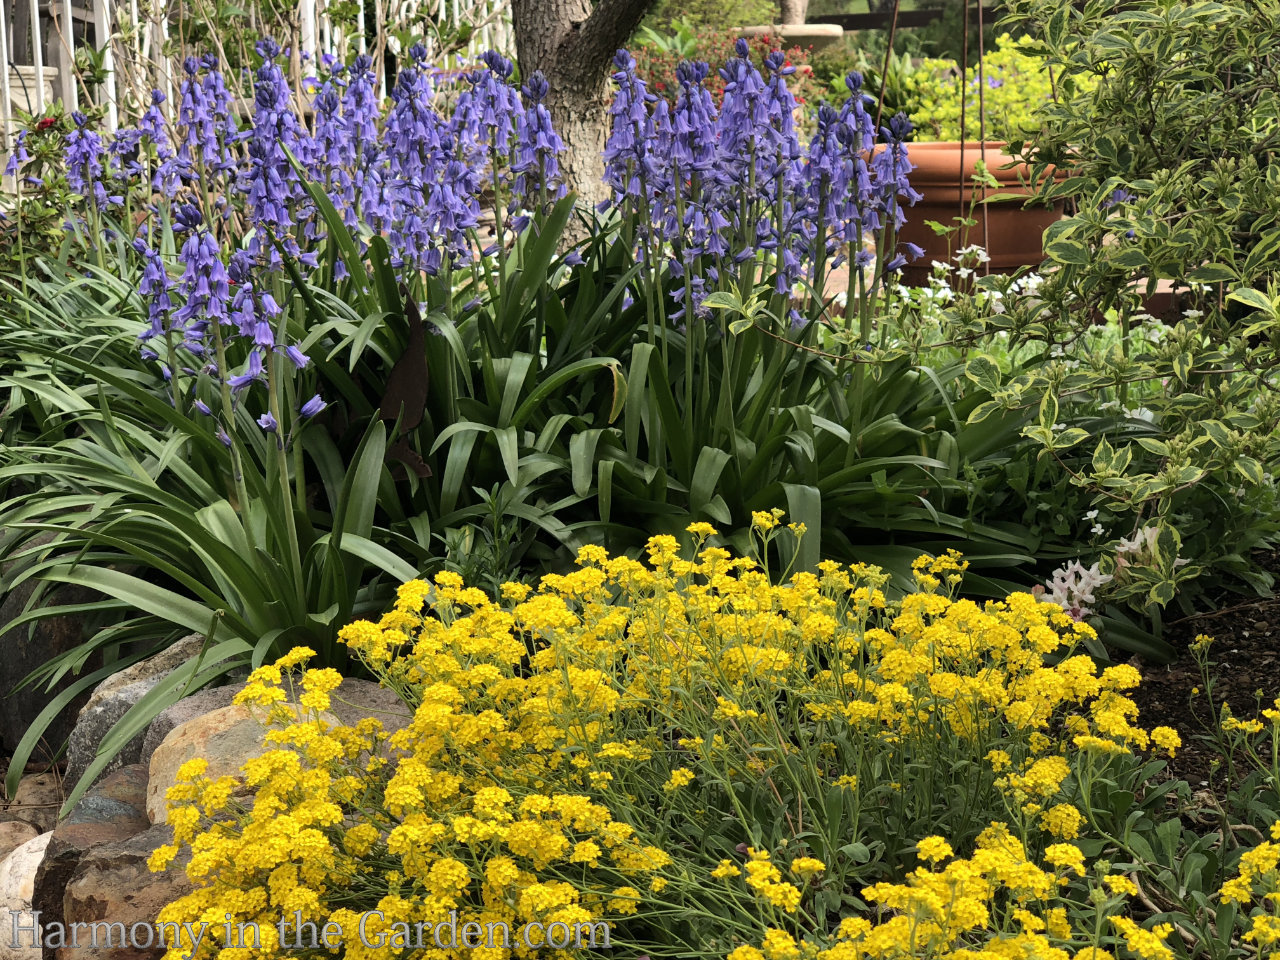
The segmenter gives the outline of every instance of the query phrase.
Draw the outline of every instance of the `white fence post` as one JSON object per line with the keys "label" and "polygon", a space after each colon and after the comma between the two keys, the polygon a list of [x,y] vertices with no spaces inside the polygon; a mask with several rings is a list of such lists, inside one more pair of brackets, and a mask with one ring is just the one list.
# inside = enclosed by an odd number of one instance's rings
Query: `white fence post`
{"label": "white fence post", "polygon": [[7,0],[0,0],[0,147],[6,155],[13,149],[11,114],[13,109],[10,82],[11,45],[7,17]]}
{"label": "white fence post", "polygon": [[153,60],[158,66],[160,72],[159,81],[159,88],[165,97],[165,116],[172,118],[177,116],[177,107],[174,103],[174,88],[172,76],[172,62],[166,50],[169,38],[166,0],[155,0],[153,7],[153,36],[155,46]]}
{"label": "white fence post", "polygon": [[106,124],[107,131],[113,133],[117,129],[119,121],[117,79],[115,72],[113,22],[110,0],[93,0],[94,25],[95,41],[103,47],[102,67],[106,77],[104,84],[107,101]]}
{"label": "white fence post", "polygon": [[316,0],[302,0],[299,7],[300,29],[300,54],[310,54],[314,57],[317,53],[316,32]]}
{"label": "white fence post", "polygon": [[63,103],[67,110],[78,109],[78,98],[77,79],[75,67],[75,30],[71,0],[62,0],[58,20],[56,25],[63,51],[63,68],[60,72],[59,81]]}
{"label": "white fence post", "polygon": [[44,86],[44,52],[42,48],[43,39],[41,25],[39,0],[30,0],[31,32],[33,60],[35,79],[35,90],[36,112],[42,114],[46,108],[46,100]]}

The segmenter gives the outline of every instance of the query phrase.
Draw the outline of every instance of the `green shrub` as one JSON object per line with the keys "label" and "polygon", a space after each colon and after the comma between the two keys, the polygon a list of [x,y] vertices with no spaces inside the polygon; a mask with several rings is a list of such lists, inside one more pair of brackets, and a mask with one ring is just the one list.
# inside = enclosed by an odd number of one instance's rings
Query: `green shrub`
{"label": "green shrub", "polygon": [[[1029,38],[1014,39],[1007,33],[999,35],[994,48],[987,51],[980,64],[967,68],[962,82],[959,64],[954,60],[928,58],[915,62],[899,56],[887,76],[894,108],[905,111],[916,125],[916,140],[925,141],[979,140],[1024,141],[1038,131],[1037,110],[1053,98],[1053,82],[1046,64]],[[961,129],[962,99],[964,134]]]}

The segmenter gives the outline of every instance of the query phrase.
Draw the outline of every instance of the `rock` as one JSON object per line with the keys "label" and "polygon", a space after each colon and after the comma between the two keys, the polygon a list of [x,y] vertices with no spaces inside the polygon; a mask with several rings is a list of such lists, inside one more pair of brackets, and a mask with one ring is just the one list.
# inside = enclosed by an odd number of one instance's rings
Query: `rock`
{"label": "rock", "polygon": [[[147,766],[140,764],[133,764],[112,772],[85,794],[69,815],[53,832],[36,875],[32,900],[33,909],[40,911],[42,924],[64,921],[63,898],[68,885],[85,855],[99,845],[127,839],[151,828],[146,813]],[[51,958],[54,951],[50,948],[45,951]]]}
{"label": "rock", "polygon": [[[7,855],[19,846],[39,835],[40,831],[29,822],[15,820],[13,821],[0,822],[0,860],[4,859]],[[0,936],[3,935],[3,919],[0,915]]]}
{"label": "rock", "polygon": [[[204,642],[202,636],[193,634],[102,681],[79,712],[68,742],[66,780],[74,786],[96,757],[102,741],[118,720],[161,681],[188,660],[198,655]],[[100,776],[127,764],[139,762],[146,731],[142,730],[107,764]]]}
{"label": "rock", "polygon": [[[0,673],[0,745],[6,751],[12,752],[40,713],[64,690],[76,682],[78,675],[69,671],[51,691],[44,684],[28,685],[15,694],[14,689],[33,671],[54,657],[74,649],[92,636],[85,626],[84,614],[67,614],[16,627],[0,635],[0,647],[4,652],[4,663]],[[0,628],[22,615],[37,585],[36,580],[27,580],[5,593],[0,608]],[[81,693],[66,707],[43,733],[44,741],[56,747],[66,739],[74,724],[78,707],[87,700],[88,693]],[[95,592],[78,586],[61,585],[52,587],[43,606],[60,606],[86,603],[99,598]],[[100,652],[91,656],[79,675],[98,669],[102,664]],[[13,561],[0,568],[0,576],[9,577],[21,561]],[[46,543],[53,537],[53,533],[42,533],[30,540],[32,546]]]}
{"label": "rock", "polygon": [[63,795],[58,778],[52,771],[38,774],[29,774],[21,779],[13,798],[0,815],[0,819],[7,821],[15,820],[24,821],[37,827],[39,832],[52,830],[57,821],[57,815],[63,801]]}
{"label": "rock", "polygon": [[[191,719],[172,730],[155,750],[149,763],[146,809],[152,823],[165,823],[167,818],[166,792],[175,784],[179,768],[190,759],[201,757],[207,761],[206,776],[210,779],[226,776],[241,777],[241,766],[248,760],[277,747],[264,744],[265,727],[245,705],[231,705]],[[337,725],[341,722],[330,712],[321,715],[327,722]]]}
{"label": "rock", "polygon": [[190,720],[230,705],[234,696],[243,688],[242,683],[202,690],[171,705],[156,717],[146,731],[139,758],[140,763],[148,764],[157,747],[173,729]]}
{"label": "rock", "polygon": [[391,734],[409,725],[413,718],[413,710],[391,690],[370,681],[356,678],[344,678],[341,684],[331,695],[330,711],[346,726],[356,726],[361,719],[372,717],[380,720],[386,733]]}
{"label": "rock", "polygon": [[12,931],[15,920],[13,913],[18,913],[16,921],[19,925],[34,924],[31,913],[35,876],[52,833],[45,833],[32,838],[15,849],[0,862],[0,917],[5,920],[0,937],[0,960],[41,960],[41,949],[32,945],[30,934],[19,937],[19,947],[13,947]]}
{"label": "rock", "polygon": [[166,871],[152,874],[146,862],[156,848],[172,842],[172,829],[166,825],[157,825],[129,838],[95,845],[82,858],[65,890],[62,915],[64,925],[70,932],[73,924],[109,921],[110,927],[99,927],[96,945],[65,946],[55,952],[46,947],[46,960],[145,960],[162,956],[164,951],[155,935],[154,921],[161,908],[189,892],[193,886],[185,874],[186,856],[174,861]]}

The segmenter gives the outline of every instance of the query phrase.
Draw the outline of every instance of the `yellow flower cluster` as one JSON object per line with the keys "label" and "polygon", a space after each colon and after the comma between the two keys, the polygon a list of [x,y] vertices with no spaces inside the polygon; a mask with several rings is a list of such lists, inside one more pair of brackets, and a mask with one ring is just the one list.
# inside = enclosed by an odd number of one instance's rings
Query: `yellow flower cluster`
{"label": "yellow flower cluster", "polygon": [[[825,562],[778,585],[757,562],[707,544],[715,529],[694,523],[695,556],[686,560],[671,535],[650,539],[645,562],[583,547],[573,572],[545,576],[537,589],[506,583],[494,599],[449,573],[401,585],[391,611],[344,627],[341,642],[414,711],[410,724],[388,736],[376,719],[343,728],[325,711],[341,678],[332,670],[306,669],[312,651],[301,649],[254,672],[238,700],[265,712],[269,751],[244,765],[245,804],[230,777],[212,781],[193,763],[169,796],[176,843],[152,858],[159,869],[187,844],[197,889],[165,909],[161,921],[208,922],[212,933],[196,954],[233,960],[284,955],[273,924],[282,914],[339,930],[347,958],[376,953],[365,941],[388,936],[403,956],[414,951],[404,931],[445,922],[507,925],[617,923],[652,906],[660,926],[708,890],[772,921],[732,959],[887,956],[895,936],[944,945],[984,927],[996,897],[1023,910],[1018,956],[1059,956],[1034,949],[1066,924],[1043,899],[1085,868],[1075,840],[1086,822],[1067,790],[1082,761],[1096,766],[1152,742],[1176,750],[1175,731],[1142,731],[1126,692],[1139,678],[1129,666],[1102,670],[1072,647],[1093,633],[1054,605],[1023,593],[983,604],[952,597],[967,565],[955,553],[916,562],[917,591],[891,604],[878,568]],[[902,884],[874,884],[863,895],[882,910],[880,921],[848,919],[825,953],[805,941],[801,924],[818,894],[838,900],[853,858],[871,856],[856,827],[891,807],[902,832],[888,862],[926,862]],[[952,770],[967,771],[964,789],[988,798],[970,822],[1008,819],[985,829],[970,860],[955,860],[952,844],[969,850],[974,834],[905,842],[915,825],[944,830]],[[498,947],[429,953],[481,959],[551,955],[548,948]],[[229,923],[258,923],[264,942],[243,946],[217,939]],[[823,838],[817,810],[837,811],[852,834]],[[762,539],[781,530],[779,514],[763,512],[752,521]],[[915,781],[925,768],[935,779],[924,801]],[[739,823],[734,840],[703,827]],[[166,960],[192,952],[184,942]]]}
{"label": "yellow flower cluster", "polygon": [[[431,940],[433,928],[454,926],[508,930],[510,947],[482,945],[438,954],[482,958],[550,956],[555,950],[522,946],[530,924],[545,932],[557,923],[574,930],[635,912],[641,896],[624,878],[652,877],[672,862],[668,853],[640,842],[634,829],[585,794],[550,788],[563,758],[545,728],[549,696],[601,708],[605,678],[579,671],[568,689],[530,696],[544,685],[514,676],[525,645],[507,634],[488,633],[488,646],[438,618],[417,621],[421,659],[388,669],[416,694],[417,710],[410,726],[388,737],[374,719],[353,728],[331,725],[323,712],[342,678],[333,670],[305,670],[297,683],[289,672],[313,655],[302,648],[254,672],[236,702],[268,707],[266,741],[279,746],[244,764],[242,780],[253,791],[250,805],[232,803],[233,779],[208,780],[203,759],[186,763],[168,797],[175,844],[156,850],[149,865],[162,870],[186,843],[193,854],[187,872],[199,888],[162,909],[158,922],[190,925],[166,957],[213,956],[226,960],[282,956],[290,951],[299,922],[327,930],[349,958],[384,956],[386,946],[407,949]],[[409,584],[382,631],[358,624],[346,632],[347,640],[363,639],[362,656],[385,658],[422,591]],[[297,692],[297,707],[285,705],[284,685]],[[457,591],[451,602],[488,601]],[[506,622],[496,609],[486,606],[486,615]],[[191,938],[205,924],[206,938]]]}
{"label": "yellow flower cluster", "polygon": [[[1046,960],[1113,960],[1113,955],[1097,946],[1098,929],[1083,934],[1096,942],[1073,953],[1064,948],[1074,937],[1066,906],[1054,905],[1055,896],[1073,874],[1083,875],[1083,853],[1069,844],[1050,845],[1040,865],[1031,859],[1024,846],[1003,823],[994,822],[978,836],[972,857],[955,860],[949,843],[936,835],[918,841],[919,857],[935,865],[914,870],[903,883],[880,883],[863,889],[862,897],[879,908],[877,922],[855,916],[841,921],[825,947],[799,944],[780,928],[769,928],[759,947],[744,944],[727,954],[728,960],[894,960],[914,958],[945,960],[1007,960],[1014,957]],[[1164,941],[1174,929],[1168,922],[1146,930],[1125,916],[1110,916],[1109,922],[1134,956],[1147,960],[1173,960],[1173,953]],[[1124,876],[1108,876],[1105,882],[1116,894],[1135,894],[1137,888]]]}
{"label": "yellow flower cluster", "polygon": [[[1253,942],[1258,948],[1273,947],[1280,942],[1280,845],[1275,842],[1262,842],[1241,856],[1238,874],[1223,885],[1220,894],[1222,902],[1239,904],[1248,907],[1256,896],[1262,906],[1253,913],[1251,927],[1244,935],[1245,940]],[[1280,821],[1276,821],[1270,829],[1272,841],[1280,840]]]}

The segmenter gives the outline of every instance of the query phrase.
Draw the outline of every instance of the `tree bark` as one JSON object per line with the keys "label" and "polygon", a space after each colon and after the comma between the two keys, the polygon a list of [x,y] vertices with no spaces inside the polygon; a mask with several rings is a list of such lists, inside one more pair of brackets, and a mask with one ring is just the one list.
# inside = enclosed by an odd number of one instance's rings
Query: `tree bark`
{"label": "tree bark", "polygon": [[611,58],[629,39],[654,0],[601,0],[593,6],[589,0],[512,0],[512,16],[522,77],[541,69],[550,86],[547,104],[557,131],[566,146],[560,167],[567,187],[585,203],[594,204],[605,198],[602,152],[608,131],[609,81]]}
{"label": "tree bark", "polygon": [[785,25],[798,25],[806,23],[808,0],[780,0],[781,14],[781,23]]}

